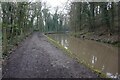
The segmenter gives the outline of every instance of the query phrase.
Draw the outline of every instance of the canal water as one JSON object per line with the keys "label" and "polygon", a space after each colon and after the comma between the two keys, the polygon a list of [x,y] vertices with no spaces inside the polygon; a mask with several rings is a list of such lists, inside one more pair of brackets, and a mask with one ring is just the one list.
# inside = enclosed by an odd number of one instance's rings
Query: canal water
{"label": "canal water", "polygon": [[107,75],[109,77],[116,78],[118,74],[118,48],[111,45],[98,42],[95,41],[82,39],[73,37],[66,34],[50,34],[46,35],[48,36],[55,40],[65,48],[68,49],[81,60],[85,61],[88,64],[92,67],[93,67],[101,71]]}

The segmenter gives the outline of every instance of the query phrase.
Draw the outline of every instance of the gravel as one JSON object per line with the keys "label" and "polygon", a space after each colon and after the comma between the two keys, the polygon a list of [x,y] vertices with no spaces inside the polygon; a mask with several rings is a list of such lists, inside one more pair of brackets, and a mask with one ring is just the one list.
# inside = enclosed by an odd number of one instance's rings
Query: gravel
{"label": "gravel", "polygon": [[35,32],[19,45],[17,49],[9,56],[8,60],[6,60],[6,64],[3,68],[3,78],[97,78],[97,74],[93,73],[93,72],[83,65],[79,63],[75,60],[71,58],[62,51],[50,43],[49,42],[46,37],[42,34],[37,32]]}

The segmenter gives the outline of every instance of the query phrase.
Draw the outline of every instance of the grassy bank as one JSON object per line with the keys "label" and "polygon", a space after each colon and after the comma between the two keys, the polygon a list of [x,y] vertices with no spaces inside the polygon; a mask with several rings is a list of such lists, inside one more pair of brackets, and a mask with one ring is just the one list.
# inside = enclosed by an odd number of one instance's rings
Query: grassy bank
{"label": "grassy bank", "polygon": [[79,62],[79,63],[84,65],[95,73],[100,77],[103,78],[107,78],[106,74],[103,73],[97,69],[96,69],[87,63],[83,60],[81,60],[78,56],[74,54],[68,49],[66,49],[56,41],[53,39],[45,35],[49,41],[51,43],[63,51],[72,58],[73,58]]}
{"label": "grassy bank", "polygon": [[105,43],[113,45],[117,47],[120,47],[120,42],[118,38],[119,37],[118,34],[111,35],[109,34],[96,33],[92,32],[78,32],[76,33],[71,33],[68,35],[73,36],[79,38],[85,38],[83,39],[93,40],[99,42]]}

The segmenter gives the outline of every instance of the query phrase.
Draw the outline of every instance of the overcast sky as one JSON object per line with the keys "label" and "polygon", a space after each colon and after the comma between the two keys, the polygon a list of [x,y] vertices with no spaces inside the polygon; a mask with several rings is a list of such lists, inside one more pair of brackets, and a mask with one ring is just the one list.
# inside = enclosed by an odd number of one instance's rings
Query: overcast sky
{"label": "overcast sky", "polygon": [[58,5],[59,11],[59,12],[62,11],[65,6],[65,5],[67,1],[68,0],[41,0],[42,2],[46,2],[47,4],[47,6],[51,7],[50,10],[50,12],[54,13],[55,11],[55,9]]}

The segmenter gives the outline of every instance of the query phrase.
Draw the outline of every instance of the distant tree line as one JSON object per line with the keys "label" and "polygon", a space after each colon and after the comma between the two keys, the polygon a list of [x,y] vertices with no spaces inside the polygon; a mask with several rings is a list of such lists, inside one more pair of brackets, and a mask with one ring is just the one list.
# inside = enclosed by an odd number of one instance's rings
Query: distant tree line
{"label": "distant tree line", "polygon": [[55,13],[50,13],[49,8],[45,7],[44,7],[42,11],[43,15],[44,27],[44,31],[47,32],[62,32],[67,30],[67,26],[66,22],[68,22],[64,19],[66,19],[65,15],[63,14],[58,13],[58,8],[56,8]]}

